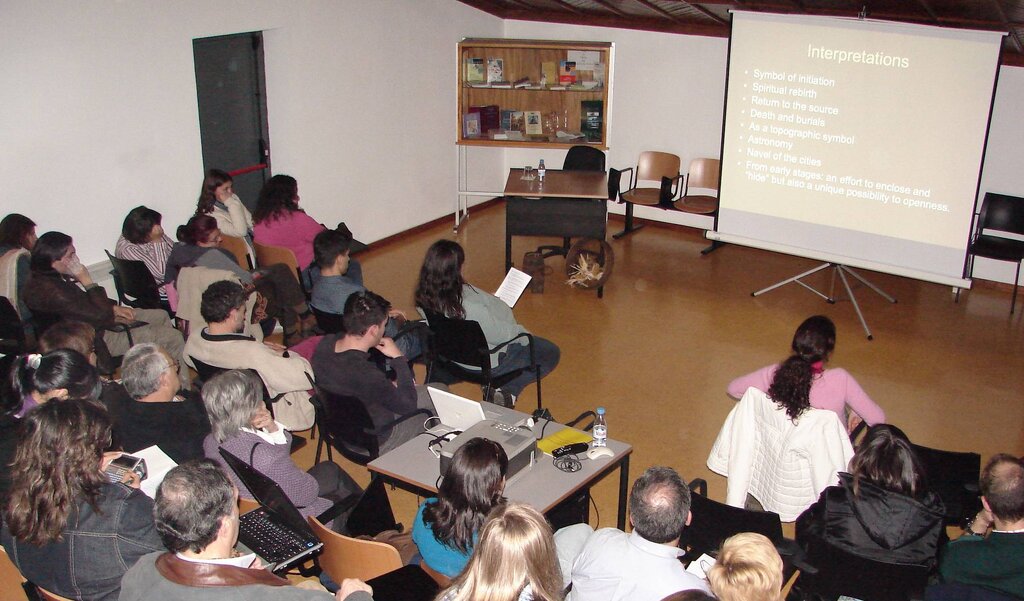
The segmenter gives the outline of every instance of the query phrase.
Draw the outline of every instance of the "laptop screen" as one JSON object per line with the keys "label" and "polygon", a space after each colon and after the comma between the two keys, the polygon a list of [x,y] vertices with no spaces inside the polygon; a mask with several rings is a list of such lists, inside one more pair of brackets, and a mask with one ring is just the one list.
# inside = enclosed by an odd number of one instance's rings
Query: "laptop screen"
{"label": "laptop screen", "polygon": [[223,458],[260,504],[286,525],[305,536],[316,538],[314,533],[306,520],[276,482],[253,468],[246,463],[221,447],[220,453]]}

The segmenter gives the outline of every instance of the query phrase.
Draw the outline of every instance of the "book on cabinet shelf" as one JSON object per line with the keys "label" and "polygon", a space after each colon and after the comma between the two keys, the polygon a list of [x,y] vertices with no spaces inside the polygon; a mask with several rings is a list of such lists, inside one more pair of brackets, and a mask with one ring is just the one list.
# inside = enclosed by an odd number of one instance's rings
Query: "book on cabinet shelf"
{"label": "book on cabinet shelf", "polygon": [[487,83],[492,84],[504,81],[504,76],[503,59],[499,58],[487,58]]}
{"label": "book on cabinet shelf", "polygon": [[481,58],[468,58],[465,62],[465,82],[471,85],[475,83],[484,83],[486,78],[484,60]]}
{"label": "book on cabinet shelf", "polygon": [[603,123],[603,102],[600,100],[582,100],[580,109],[581,119],[580,129],[582,133],[586,138],[588,142],[600,142]]}
{"label": "book on cabinet shelf", "polygon": [[576,63],[572,61],[561,61],[559,64],[559,70],[558,81],[559,85],[565,85],[567,86],[576,83],[577,78],[576,71]]}
{"label": "book on cabinet shelf", "polygon": [[543,124],[540,111],[526,111],[524,112],[526,124],[526,129],[525,133],[528,135],[543,135]]}
{"label": "book on cabinet shelf", "polygon": [[467,138],[472,138],[479,137],[481,132],[481,124],[480,113],[476,112],[471,112],[463,115],[463,136]]}

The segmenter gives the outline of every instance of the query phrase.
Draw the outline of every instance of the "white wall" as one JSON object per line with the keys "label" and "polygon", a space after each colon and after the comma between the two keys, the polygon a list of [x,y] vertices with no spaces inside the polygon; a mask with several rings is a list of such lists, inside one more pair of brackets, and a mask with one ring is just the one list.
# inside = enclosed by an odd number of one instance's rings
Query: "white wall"
{"label": "white wall", "polygon": [[125,212],[141,203],[162,212],[169,232],[193,213],[202,171],[192,47],[192,38],[265,30],[269,122],[274,171],[297,177],[304,208],[327,225],[344,219],[360,238],[369,242],[415,226],[452,211],[455,187],[455,44],[465,35],[501,37],[502,21],[451,0],[293,0],[194,0],[158,1],[6,0],[0,4],[0,180],[4,181],[2,213],[23,212],[39,224],[39,231],[61,230],[71,234],[85,263],[102,261],[104,248],[112,249]]}
{"label": "white wall", "polygon": [[[727,57],[726,39],[589,27],[499,20],[453,0],[249,0],[118,1],[6,0],[0,4],[0,174],[3,212],[22,211],[40,224],[40,231],[58,229],[72,234],[86,263],[101,260],[116,238],[124,213],[143,202],[163,213],[170,231],[193,212],[202,170],[191,43],[193,38],[265,30],[269,120],[274,170],[298,178],[303,206],[327,225],[344,219],[362,240],[373,241],[451,212],[456,188],[455,112],[456,42],[466,36],[610,41],[616,43],[608,163],[619,168],[632,165],[641,149],[675,152],[684,160],[719,155]],[[1024,126],[1019,107],[1024,105],[1024,68],[1001,69],[981,189],[1024,196]],[[553,167],[560,165],[565,151],[470,149],[471,188],[501,189],[506,167],[534,164],[542,157]],[[706,227],[708,219],[638,207],[636,215]],[[1013,265],[980,260],[975,271],[979,277],[1011,281]]]}

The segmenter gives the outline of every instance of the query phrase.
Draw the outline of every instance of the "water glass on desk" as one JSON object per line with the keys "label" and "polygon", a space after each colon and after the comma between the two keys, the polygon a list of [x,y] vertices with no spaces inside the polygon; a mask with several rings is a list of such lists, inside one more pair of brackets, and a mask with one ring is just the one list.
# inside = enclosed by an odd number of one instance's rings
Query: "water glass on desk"
{"label": "water glass on desk", "polygon": [[531,181],[535,179],[533,167],[531,166],[525,166],[523,169],[523,174],[521,179],[527,181]]}

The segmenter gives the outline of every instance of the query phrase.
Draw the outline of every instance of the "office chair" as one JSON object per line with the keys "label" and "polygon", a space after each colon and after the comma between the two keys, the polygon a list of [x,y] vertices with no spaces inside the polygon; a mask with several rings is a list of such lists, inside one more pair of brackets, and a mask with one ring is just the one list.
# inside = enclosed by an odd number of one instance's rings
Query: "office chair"
{"label": "office chair", "polygon": [[[569,149],[563,162],[562,171],[590,171],[605,172],[605,154],[600,150],[594,147],[585,145],[576,145]],[[538,247],[537,251],[545,258],[556,255],[567,256],[571,247],[571,239],[564,236],[562,246],[546,245]],[[549,198],[547,202],[606,202],[603,200],[595,201],[594,199],[582,198]]]}
{"label": "office chair", "polygon": [[161,298],[156,280],[143,261],[122,259],[113,256],[109,251],[105,251],[112,266],[111,274],[113,279],[119,302],[122,305],[143,309],[162,309],[171,314],[170,306],[166,298]]}
{"label": "office chair", "polygon": [[[723,541],[731,536],[744,532],[752,532],[761,534],[771,540],[777,547],[785,541],[779,514],[768,511],[757,511],[734,507],[707,498],[707,482],[699,478],[688,483],[691,493],[691,524],[684,529],[678,545],[687,550],[687,555],[692,559],[704,553],[714,556],[720,548]],[[788,541],[787,550],[795,549],[795,541]]]}
{"label": "office chair", "polygon": [[1010,314],[1014,313],[1021,266],[1021,262],[1024,258],[1024,240],[1007,238],[987,232],[1002,232],[1024,236],[1024,198],[989,192],[985,194],[980,211],[976,216],[976,227],[971,241],[968,247],[968,253],[970,257],[969,276],[973,276],[974,258],[979,256],[995,260],[1012,262],[1016,264],[1016,271],[1011,301]]}
{"label": "office chair", "polygon": [[[633,225],[633,206],[638,205],[673,209],[673,200],[679,192],[682,178],[680,174],[680,158],[674,154],[652,151],[645,151],[640,154],[635,170],[632,166],[623,170],[611,169],[609,175],[609,198],[625,204],[626,208],[624,229],[612,237],[618,239],[643,227],[643,225]],[[621,191],[621,175],[630,172],[629,186],[625,192]],[[640,187],[639,183],[644,182],[658,182],[659,187]]]}
{"label": "office chair", "polygon": [[[427,382],[432,381],[431,377],[437,367],[461,381],[469,381],[483,385],[484,401],[490,401],[495,390],[529,369],[534,372],[537,392],[537,410],[542,408],[540,365],[536,361],[532,335],[528,333],[521,334],[492,348],[488,348],[487,342],[478,322],[469,320],[448,318],[435,312],[423,309],[431,334],[431,362],[428,368]],[[530,359],[529,364],[501,375],[492,374],[490,355],[523,338],[527,341]]]}

